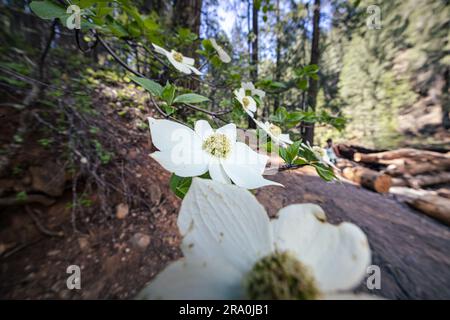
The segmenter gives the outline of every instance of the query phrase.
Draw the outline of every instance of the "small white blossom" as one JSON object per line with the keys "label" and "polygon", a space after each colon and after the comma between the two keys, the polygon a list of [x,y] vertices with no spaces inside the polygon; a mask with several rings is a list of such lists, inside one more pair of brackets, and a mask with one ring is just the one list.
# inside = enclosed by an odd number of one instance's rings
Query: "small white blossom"
{"label": "small white blossom", "polygon": [[225,63],[229,63],[231,61],[231,57],[224,51],[222,47],[218,45],[215,39],[210,39],[210,41],[212,45],[216,51],[221,61]]}
{"label": "small white blossom", "polygon": [[272,141],[277,144],[282,146],[286,146],[287,144],[291,144],[294,142],[290,139],[289,134],[283,134],[280,127],[277,126],[271,123],[266,121],[264,123],[255,119],[254,118],[255,123],[268,135],[269,135]]}
{"label": "small white blossom", "polygon": [[234,93],[236,98],[240,103],[244,109],[244,110],[249,116],[253,118],[256,111],[256,103],[254,99],[250,96],[248,96],[243,88],[238,89],[240,90],[235,90]]}
{"label": "small white blossom", "polygon": [[155,51],[161,54],[165,55],[172,65],[178,70],[186,74],[190,74],[193,72],[198,75],[202,75],[202,74],[199,70],[194,67],[195,60],[193,58],[185,57],[179,52],[172,50],[170,52],[165,49],[154,44],[152,44],[155,49]]}
{"label": "small white blossom", "polygon": [[311,146],[308,141],[307,144],[302,143],[301,145],[302,147],[310,150],[320,162],[324,164],[337,170],[339,170],[330,160],[325,150],[322,148],[318,146]]}
{"label": "small white blossom", "polygon": [[252,82],[244,82],[242,83],[241,84],[241,88],[242,88],[246,91],[250,91],[252,96],[256,95],[260,97],[261,99],[265,97],[265,92],[262,90],[256,88]]}
{"label": "small white blossom", "polygon": [[204,120],[196,121],[194,130],[173,121],[149,118],[150,129],[153,144],[160,150],[151,154],[165,169],[182,177],[192,177],[201,175],[208,172],[213,180],[225,183],[233,183],[244,188],[253,189],[269,185],[281,185],[275,182],[265,179],[262,175],[268,160],[266,155],[259,154],[242,142],[237,142],[237,133],[235,124],[228,124],[216,130],[212,129],[208,122]]}
{"label": "small white blossom", "polygon": [[302,204],[290,205],[280,210],[276,219],[270,220],[265,210],[250,192],[236,186],[222,184],[209,180],[194,178],[190,188],[182,203],[178,218],[178,226],[183,238],[181,246],[184,257],[170,264],[166,269],[156,276],[137,297],[144,299],[246,299],[367,299],[376,297],[368,295],[354,295],[350,291],[361,283],[366,274],[366,269],[371,261],[371,253],[366,236],[362,230],[354,224],[345,222],[338,225],[332,225],[326,222],[326,215],[320,207],[314,204]]}

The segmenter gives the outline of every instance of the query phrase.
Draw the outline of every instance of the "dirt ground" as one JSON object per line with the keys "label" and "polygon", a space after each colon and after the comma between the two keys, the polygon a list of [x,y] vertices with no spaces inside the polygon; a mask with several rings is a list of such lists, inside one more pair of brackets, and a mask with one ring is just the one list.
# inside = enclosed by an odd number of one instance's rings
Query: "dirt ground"
{"label": "dirt ground", "polygon": [[[47,216],[40,217],[42,223],[52,230],[64,230],[65,237],[50,237],[42,235],[35,229],[33,239],[28,239],[25,245],[6,257],[2,257],[0,281],[0,298],[7,299],[131,299],[140,289],[171,261],[180,257],[181,253],[178,247],[180,240],[176,226],[176,220],[179,202],[168,190],[168,172],[158,176],[144,175],[144,172],[158,172],[160,167],[143,153],[137,160],[143,171],[143,179],[148,179],[148,194],[154,193],[153,189],[158,188],[160,197],[154,207],[147,211],[130,209],[129,213],[123,220],[112,216],[104,224],[91,223],[88,234],[75,234],[71,232],[70,215],[61,201],[54,205]],[[272,217],[281,207],[294,203],[309,202],[316,203],[323,207],[332,223],[350,221],[360,226],[368,236],[373,255],[373,263],[381,267],[381,290],[372,292],[390,299],[450,299],[450,228],[428,217],[405,206],[390,195],[380,195],[352,185],[337,183],[326,183],[318,178],[298,170],[278,174],[270,178],[284,184],[286,188],[281,191],[275,187],[263,188],[257,192],[257,196]],[[35,226],[18,207],[15,213],[1,214],[2,228],[1,238],[21,238]],[[66,268],[73,264],[81,266],[82,290],[67,290],[66,285]],[[368,291],[363,282],[357,291]]]}

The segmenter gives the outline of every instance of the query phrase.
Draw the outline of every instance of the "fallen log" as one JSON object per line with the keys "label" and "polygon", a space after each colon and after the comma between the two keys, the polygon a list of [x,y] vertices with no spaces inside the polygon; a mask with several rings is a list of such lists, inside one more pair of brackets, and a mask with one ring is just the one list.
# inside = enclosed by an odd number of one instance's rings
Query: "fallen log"
{"label": "fallen log", "polygon": [[382,173],[359,166],[357,167],[348,167],[342,170],[342,175],[347,179],[353,181],[364,187],[377,192],[382,193],[388,192],[392,184],[392,180],[390,176],[386,174]]}
{"label": "fallen log", "polygon": [[393,187],[390,189],[390,193],[401,196],[400,200],[405,202],[410,206],[424,213],[429,216],[434,218],[450,226],[450,199],[440,196],[438,192],[420,189],[415,189],[403,187]]}
{"label": "fallen log", "polygon": [[438,174],[432,175],[420,175],[412,177],[407,179],[409,185],[414,188],[420,188],[428,186],[437,185],[439,184],[450,183],[450,172],[443,172]]}
{"label": "fallen log", "polygon": [[450,226],[450,199],[449,199],[435,195],[425,195],[414,199],[414,198],[407,200],[406,199],[406,203],[412,207],[419,210],[423,212],[429,216],[434,218]]}
{"label": "fallen log", "polygon": [[416,175],[424,173],[445,171],[450,169],[450,158],[445,158],[441,159],[436,159],[421,163],[418,163],[414,161],[407,161],[403,164],[400,163],[396,164],[392,164],[388,165],[385,171],[388,174],[392,176],[399,176],[407,174],[412,175]]}
{"label": "fallen log", "polygon": [[423,175],[411,176],[409,175],[401,177],[396,177],[392,178],[392,186],[407,186],[415,189],[419,189],[424,187],[436,185],[441,184],[450,183],[450,172],[442,172],[438,173],[429,175]]}
{"label": "fallen log", "polygon": [[400,177],[392,177],[391,179],[392,183],[392,187],[408,187],[409,185],[408,181],[404,178]]}
{"label": "fallen log", "polygon": [[439,196],[450,199],[450,189],[441,188],[436,191]]}
{"label": "fallen log", "polygon": [[404,148],[406,149],[400,149],[382,152],[376,153],[371,153],[367,154],[358,152],[354,153],[353,158],[356,162],[373,163],[379,163],[382,159],[386,164],[388,160],[401,159],[411,159],[417,162],[423,162],[431,160],[442,159],[448,159],[447,155],[436,152],[416,149]]}
{"label": "fallen log", "polygon": [[353,161],[347,159],[341,158],[337,161],[336,166],[337,167],[342,170],[348,167],[353,167],[360,166],[359,164]]}
{"label": "fallen log", "polygon": [[353,160],[353,155],[358,152],[361,153],[376,153],[381,152],[386,150],[378,150],[366,148],[361,146],[344,144],[338,144],[337,143],[336,148],[339,154],[337,155],[339,156],[346,159]]}

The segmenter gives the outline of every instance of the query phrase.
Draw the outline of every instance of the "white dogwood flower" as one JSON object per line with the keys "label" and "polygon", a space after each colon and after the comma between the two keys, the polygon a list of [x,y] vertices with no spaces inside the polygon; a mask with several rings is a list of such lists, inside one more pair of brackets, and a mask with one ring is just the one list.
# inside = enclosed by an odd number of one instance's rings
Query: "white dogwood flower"
{"label": "white dogwood flower", "polygon": [[170,52],[163,48],[159,46],[152,43],[153,47],[154,47],[156,52],[165,55],[172,65],[178,70],[186,74],[190,74],[193,72],[198,75],[203,75],[200,71],[194,67],[195,60],[193,58],[185,57],[179,52],[172,50]]}
{"label": "white dogwood flower", "polygon": [[321,163],[333,168],[337,170],[339,170],[331,161],[328,156],[325,150],[322,148],[318,146],[311,146],[308,141],[307,144],[302,143],[301,146],[310,150]]}
{"label": "white dogwood flower", "polygon": [[244,109],[244,110],[250,117],[254,117],[254,113],[256,112],[256,103],[254,99],[251,96],[247,95],[245,89],[241,88],[239,90],[235,90],[234,93],[236,98],[240,103]]}
{"label": "white dogwood flower", "polygon": [[242,142],[237,142],[237,133],[235,124],[228,124],[214,131],[206,120],[198,120],[195,124],[195,129],[193,130],[181,124],[172,121],[149,118],[150,128],[153,144],[160,150],[151,154],[165,169],[181,177],[188,177],[199,176],[209,171],[211,179],[224,183],[233,183],[244,188],[253,189],[269,185],[281,185],[262,177],[268,159],[266,155],[259,154]]}
{"label": "white dogwood flower", "polygon": [[255,95],[259,96],[261,99],[265,97],[265,93],[263,90],[257,89],[253,83],[251,82],[245,82],[241,83],[241,89],[242,87],[245,91],[249,91],[252,96]]}
{"label": "white dogwood flower", "polygon": [[366,269],[371,260],[371,253],[366,236],[360,228],[353,224],[344,222],[338,225],[327,224],[325,214],[321,208],[314,204],[300,204],[288,206],[280,210],[276,219],[270,220],[265,210],[250,192],[236,186],[220,184],[210,180],[194,178],[191,187],[182,203],[178,219],[178,226],[183,238],[181,246],[184,257],[172,263],[152,280],[137,297],[143,299],[336,299],[342,297],[347,299],[368,298],[354,295],[349,291],[359,284],[366,274]]}
{"label": "white dogwood flower", "polygon": [[229,63],[231,61],[231,57],[224,51],[222,47],[218,45],[215,39],[210,39],[210,41],[212,45],[216,51],[218,55],[220,60],[225,63]]}
{"label": "white dogwood flower", "polygon": [[269,122],[262,122],[255,119],[254,118],[255,123],[265,132],[269,135],[272,141],[277,144],[282,146],[286,146],[287,144],[291,144],[294,142],[290,139],[289,134],[283,134],[281,128]]}

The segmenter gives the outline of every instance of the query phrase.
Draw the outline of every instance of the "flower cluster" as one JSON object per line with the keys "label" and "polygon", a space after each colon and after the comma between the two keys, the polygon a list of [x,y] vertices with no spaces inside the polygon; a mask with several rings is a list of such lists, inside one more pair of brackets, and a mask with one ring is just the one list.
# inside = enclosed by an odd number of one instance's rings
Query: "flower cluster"
{"label": "flower cluster", "polygon": [[181,177],[191,177],[204,175],[207,171],[213,180],[228,184],[232,182],[242,188],[253,189],[269,185],[281,185],[277,183],[263,178],[263,174],[268,159],[266,155],[259,154],[243,143],[237,141],[237,133],[235,124],[228,124],[216,130],[212,129],[208,122],[204,120],[197,120],[194,130],[173,121],[149,118],[149,122],[153,143],[159,150],[150,155],[166,169]]}

